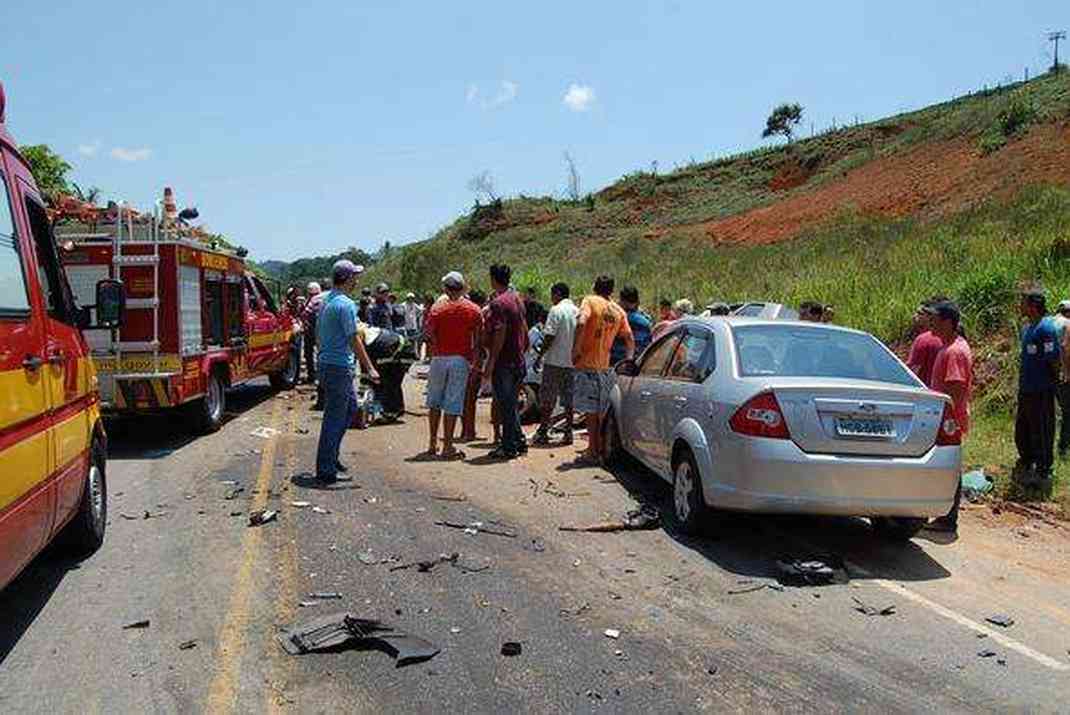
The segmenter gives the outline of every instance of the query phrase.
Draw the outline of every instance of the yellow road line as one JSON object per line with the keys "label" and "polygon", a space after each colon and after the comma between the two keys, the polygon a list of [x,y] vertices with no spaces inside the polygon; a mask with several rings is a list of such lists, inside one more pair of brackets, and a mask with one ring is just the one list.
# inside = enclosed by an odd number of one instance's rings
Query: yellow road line
{"label": "yellow road line", "polygon": [[[249,528],[244,531],[242,542],[242,558],[224,620],[217,638],[217,650],[215,654],[216,672],[211,684],[206,704],[206,711],[210,713],[230,713],[235,709],[240,666],[246,643],[246,637],[250,618],[249,605],[254,586],[253,579],[254,569],[263,539],[262,530],[258,528]],[[254,497],[251,509],[265,508],[272,477],[278,436],[266,439],[261,458]],[[275,401],[268,424],[273,428],[278,427],[280,403]]]}
{"label": "yellow road line", "polygon": [[[281,528],[274,531],[278,556],[275,601],[275,613],[278,624],[291,622],[296,616],[298,562],[295,527],[292,520],[287,519],[280,524]],[[294,669],[292,660],[277,648],[272,650],[272,686],[265,690],[265,712],[270,713],[281,713],[285,711],[285,706],[292,703],[286,693]],[[296,438],[292,436],[295,432],[297,413],[296,409],[289,414],[286,444],[284,450],[287,473],[292,474],[296,468]]]}

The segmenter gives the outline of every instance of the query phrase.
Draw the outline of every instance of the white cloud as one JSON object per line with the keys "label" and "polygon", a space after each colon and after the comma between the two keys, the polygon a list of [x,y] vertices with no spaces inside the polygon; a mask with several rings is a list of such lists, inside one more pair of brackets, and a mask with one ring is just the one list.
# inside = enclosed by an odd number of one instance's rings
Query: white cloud
{"label": "white cloud", "polygon": [[491,110],[505,105],[515,100],[518,94],[519,87],[518,83],[508,80],[501,80],[497,93],[492,97],[479,101],[481,93],[479,87],[475,84],[469,84],[466,91],[466,101],[470,104],[474,104],[478,102],[480,107],[485,110]]}
{"label": "white cloud", "polygon": [[101,142],[98,140],[90,144],[81,144],[76,148],[79,154],[86,157],[91,157],[97,154],[101,146]]}
{"label": "white cloud", "polygon": [[110,154],[114,159],[125,162],[137,162],[149,159],[153,151],[149,147],[136,149],[120,147],[116,147],[111,150]]}
{"label": "white cloud", "polygon": [[595,93],[592,87],[571,82],[563,98],[563,103],[571,110],[577,112],[583,112],[588,110],[595,101]]}

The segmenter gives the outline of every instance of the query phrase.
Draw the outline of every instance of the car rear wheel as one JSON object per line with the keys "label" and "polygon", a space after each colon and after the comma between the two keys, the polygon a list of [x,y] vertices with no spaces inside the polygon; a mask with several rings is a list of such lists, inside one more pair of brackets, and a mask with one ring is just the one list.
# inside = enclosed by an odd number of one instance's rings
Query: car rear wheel
{"label": "car rear wheel", "polygon": [[106,529],[107,517],[106,455],[102,441],[94,438],[82,496],[78,511],[62,532],[60,539],[63,548],[71,555],[80,558],[88,556],[98,550],[103,543]]}
{"label": "car rear wheel", "polygon": [[291,349],[288,355],[287,362],[283,369],[275,373],[269,374],[269,381],[273,389],[278,390],[289,390],[293,388],[297,380],[298,364],[297,354]]}
{"label": "car rear wheel", "polygon": [[200,432],[205,433],[210,433],[218,430],[222,424],[225,407],[225,386],[220,372],[216,370],[211,373],[208,378],[205,395],[191,405],[194,420]]}
{"label": "car rear wheel", "polygon": [[903,542],[908,541],[923,529],[927,522],[926,518],[904,517],[872,517],[871,521],[874,531],[880,536],[889,540]]}
{"label": "car rear wheel", "polygon": [[689,448],[683,448],[674,465],[673,474],[673,514],[677,527],[685,534],[697,534],[703,526],[708,509],[704,501],[700,476],[692,453]]}

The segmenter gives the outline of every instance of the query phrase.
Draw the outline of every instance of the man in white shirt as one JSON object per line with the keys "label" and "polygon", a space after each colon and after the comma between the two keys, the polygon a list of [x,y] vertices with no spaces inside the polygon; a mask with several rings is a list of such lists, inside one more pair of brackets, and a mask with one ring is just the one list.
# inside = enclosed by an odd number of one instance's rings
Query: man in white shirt
{"label": "man in white shirt", "polygon": [[401,311],[404,317],[404,336],[409,340],[414,342],[415,350],[418,357],[420,353],[420,346],[423,329],[424,314],[423,307],[416,301],[416,297],[414,293],[408,292],[401,306]]}
{"label": "man in white shirt", "polygon": [[571,445],[573,441],[573,401],[574,377],[572,354],[579,310],[569,298],[570,292],[568,285],[558,282],[551,289],[552,307],[547,315],[542,341],[538,348],[536,366],[543,365],[539,399],[541,424],[532,441],[532,445],[550,445],[549,432],[552,422],[553,411],[559,398],[565,412],[565,432],[561,445]]}

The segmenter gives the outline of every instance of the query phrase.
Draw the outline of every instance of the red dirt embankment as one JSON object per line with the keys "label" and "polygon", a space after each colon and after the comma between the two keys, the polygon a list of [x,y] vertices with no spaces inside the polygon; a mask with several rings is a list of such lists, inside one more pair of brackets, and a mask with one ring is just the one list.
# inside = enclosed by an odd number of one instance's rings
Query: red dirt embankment
{"label": "red dirt embankment", "polygon": [[917,216],[924,219],[946,214],[974,205],[987,198],[1005,196],[1027,185],[1039,183],[1070,183],[1070,124],[1037,126],[1026,136],[987,156],[981,156],[975,137],[921,145],[905,153],[876,159],[822,186],[779,202],[734,216],[698,225],[706,236],[719,242],[750,243],[768,243],[791,239],[804,230],[829,221],[845,210],[890,217]]}

